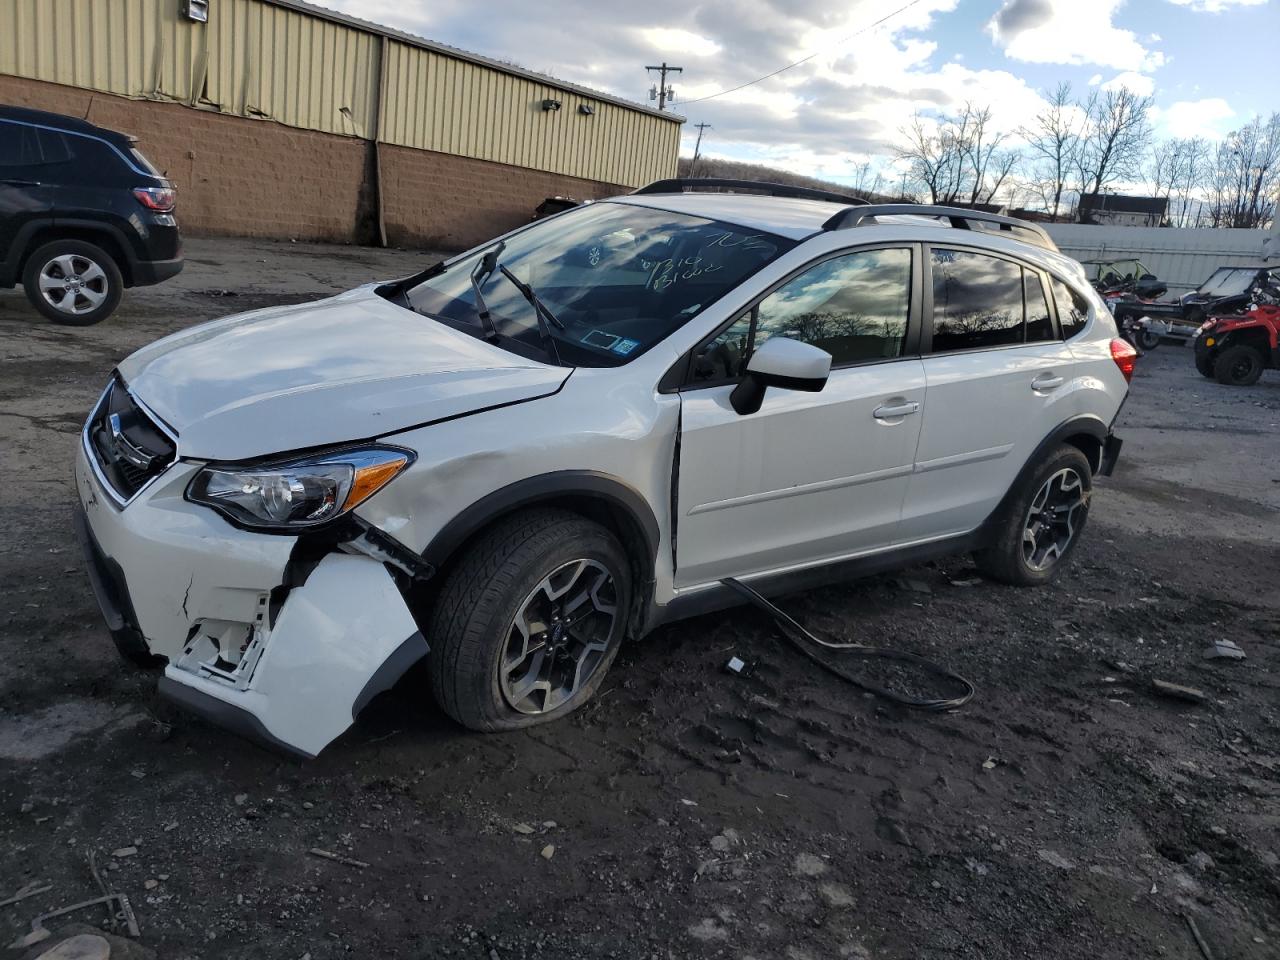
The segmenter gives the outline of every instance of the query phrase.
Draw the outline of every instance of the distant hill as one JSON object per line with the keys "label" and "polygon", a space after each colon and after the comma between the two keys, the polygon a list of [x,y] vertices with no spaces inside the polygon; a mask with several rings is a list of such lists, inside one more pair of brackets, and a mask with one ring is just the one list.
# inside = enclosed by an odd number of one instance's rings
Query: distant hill
{"label": "distant hill", "polygon": [[[875,202],[889,202],[897,198],[873,194],[867,191],[855,190],[844,184],[796,174],[764,165],[703,157],[698,159],[695,177],[716,177],[762,181],[818,189]],[[688,178],[692,159],[682,156],[679,160],[679,176]]]}

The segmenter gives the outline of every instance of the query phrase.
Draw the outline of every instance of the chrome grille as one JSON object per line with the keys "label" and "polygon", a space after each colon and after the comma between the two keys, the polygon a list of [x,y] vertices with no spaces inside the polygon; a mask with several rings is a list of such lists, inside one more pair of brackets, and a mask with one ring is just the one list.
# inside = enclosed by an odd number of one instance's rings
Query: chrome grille
{"label": "chrome grille", "polygon": [[107,388],[85,427],[86,445],[103,480],[122,502],[127,502],[151,480],[163,472],[174,461],[176,454],[176,438],[135,400],[121,380],[117,376]]}

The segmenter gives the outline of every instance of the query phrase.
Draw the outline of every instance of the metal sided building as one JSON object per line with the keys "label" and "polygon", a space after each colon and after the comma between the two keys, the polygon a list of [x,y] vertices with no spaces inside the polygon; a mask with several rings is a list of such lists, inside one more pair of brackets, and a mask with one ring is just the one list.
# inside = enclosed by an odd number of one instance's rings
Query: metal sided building
{"label": "metal sided building", "polygon": [[481,241],[530,218],[536,205],[548,195],[602,198],[675,173],[683,118],[312,5],[300,0],[0,0],[0,102],[75,115],[138,137],[145,154],[179,186],[179,221],[192,232],[330,240],[461,247]]}

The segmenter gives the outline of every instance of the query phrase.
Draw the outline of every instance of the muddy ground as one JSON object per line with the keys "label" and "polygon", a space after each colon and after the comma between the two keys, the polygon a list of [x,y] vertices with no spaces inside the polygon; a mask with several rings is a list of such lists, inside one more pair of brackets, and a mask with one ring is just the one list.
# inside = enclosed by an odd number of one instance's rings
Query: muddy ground
{"label": "muddy ground", "polygon": [[[795,597],[785,605],[818,631],[934,655],[978,683],[978,698],[955,715],[915,714],[861,695],[781,644],[759,614],[741,610],[668,627],[623,651],[596,702],[573,718],[528,732],[486,737],[463,732],[437,712],[418,673],[375,702],[350,732],[311,764],[282,758],[179,713],[155,696],[154,677],[123,666],[100,623],[71,532],[71,460],[79,424],[117,360],[152,338],[226,312],[310,298],[411,269],[424,255],[266,242],[191,240],[187,272],[163,287],[130,291],[115,319],[83,331],[43,323],[16,292],[0,292],[0,897],[36,880],[53,889],[0,910],[0,941],[16,938],[38,913],[96,895],[85,857],[95,851],[109,885],[132,899],[146,946],[162,957],[761,958],[1202,958],[1185,917],[1190,917],[1215,958],[1280,958],[1280,373],[1240,390],[1198,378],[1187,350],[1166,344],[1142,361],[1120,424],[1127,445],[1115,477],[1099,482],[1088,532],[1071,568],[1052,588],[1027,591],[978,583],[966,558]],[[1201,706],[1154,695],[1151,678],[1192,685],[1208,694]],[[1202,651],[1218,638],[1238,642],[1248,659],[1203,661]],[[756,665],[747,679],[721,671],[731,653]],[[360,860],[365,869],[308,855],[311,847]]]}

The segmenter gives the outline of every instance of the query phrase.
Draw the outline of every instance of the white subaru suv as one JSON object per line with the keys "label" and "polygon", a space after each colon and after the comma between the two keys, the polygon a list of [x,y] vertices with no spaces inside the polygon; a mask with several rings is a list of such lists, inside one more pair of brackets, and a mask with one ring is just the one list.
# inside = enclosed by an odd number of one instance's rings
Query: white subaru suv
{"label": "white subaru suv", "polygon": [[76,466],[80,531],[96,596],[122,653],[163,668],[162,692],[217,723],[312,757],[421,657],[440,707],[470,729],[501,731],[564,716],[593,695],[622,642],[670,620],[739,602],[728,577],[768,593],[969,551],[985,574],[1012,585],[1047,582],[1073,552],[1087,518],[1093,477],[1110,472],[1121,445],[1110,429],[1126,395],[1134,355],[1080,269],[1036,225],[975,211],[910,205],[864,206],[843,197],[749,181],[667,181],[533,223],[417,275],[307,304],[259,310],[194,327],[143,348],[121,363],[84,427]]}

